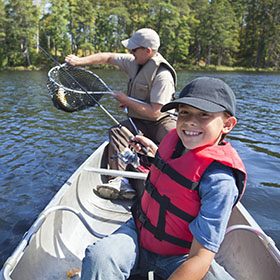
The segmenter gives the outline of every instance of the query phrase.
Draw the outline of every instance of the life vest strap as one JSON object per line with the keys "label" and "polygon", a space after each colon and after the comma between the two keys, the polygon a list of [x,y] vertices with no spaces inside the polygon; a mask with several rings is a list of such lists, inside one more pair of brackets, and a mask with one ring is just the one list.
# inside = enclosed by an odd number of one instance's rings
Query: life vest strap
{"label": "life vest strap", "polygon": [[159,170],[167,175],[173,180],[182,186],[188,189],[193,190],[197,190],[199,183],[200,182],[195,182],[190,180],[182,175],[174,169],[167,163],[163,160],[162,160],[157,151],[155,158],[154,164]]}
{"label": "life vest strap", "polygon": [[[150,221],[143,212],[141,206],[141,204],[140,203],[136,213],[136,217],[138,221],[142,224],[142,226],[150,232],[156,237],[157,233],[157,229],[155,226],[154,227]],[[185,248],[190,249],[192,242],[187,241],[176,237],[166,233],[167,232],[163,232],[160,241],[164,240],[174,245],[176,245]]]}
{"label": "life vest strap", "polygon": [[195,217],[185,212],[171,203],[169,199],[168,200],[164,199],[163,198],[154,186],[150,181],[149,179],[148,179],[145,186],[145,189],[153,199],[159,203],[160,206],[162,202],[166,203],[166,206],[164,206],[164,209],[168,211],[181,219],[189,223],[193,221]]}
{"label": "life vest strap", "polygon": [[160,207],[158,221],[156,230],[155,237],[161,241],[163,239],[164,235],[166,221],[165,216],[166,218],[166,211],[170,203],[170,199],[167,196],[163,195],[165,196],[161,196],[160,201]]}

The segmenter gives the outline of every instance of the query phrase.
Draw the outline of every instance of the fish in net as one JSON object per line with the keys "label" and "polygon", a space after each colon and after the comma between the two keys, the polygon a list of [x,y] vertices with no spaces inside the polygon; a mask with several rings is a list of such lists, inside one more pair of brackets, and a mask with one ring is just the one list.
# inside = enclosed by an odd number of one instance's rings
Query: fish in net
{"label": "fish in net", "polygon": [[95,74],[88,70],[78,67],[71,66],[67,64],[62,65],[53,67],[48,73],[47,87],[50,93],[52,101],[55,107],[64,111],[68,112],[72,112],[85,109],[89,107],[93,106],[101,99],[103,95],[108,93],[112,94],[112,90]]}

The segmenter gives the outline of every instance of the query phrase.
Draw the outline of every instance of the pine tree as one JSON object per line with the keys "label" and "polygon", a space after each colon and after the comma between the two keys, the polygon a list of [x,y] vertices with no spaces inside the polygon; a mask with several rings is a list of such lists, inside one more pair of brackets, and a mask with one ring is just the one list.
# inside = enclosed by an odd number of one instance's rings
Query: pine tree
{"label": "pine tree", "polygon": [[27,0],[23,1],[17,0],[10,0],[5,7],[6,15],[6,45],[8,64],[10,66],[24,65],[27,66],[31,65],[31,55],[32,51],[36,46],[34,44],[34,39],[36,36],[36,28],[38,20],[38,11],[32,0]]}
{"label": "pine tree", "polygon": [[6,36],[5,23],[5,6],[3,0],[0,0],[0,66],[3,66],[5,62],[5,40]]}
{"label": "pine tree", "polygon": [[70,44],[69,42],[69,38],[67,30],[69,11],[68,0],[52,0],[50,8],[45,20],[46,22],[46,33],[49,37],[51,46],[54,51],[55,57],[57,59],[58,54],[64,58],[65,54],[69,52],[69,48]]}

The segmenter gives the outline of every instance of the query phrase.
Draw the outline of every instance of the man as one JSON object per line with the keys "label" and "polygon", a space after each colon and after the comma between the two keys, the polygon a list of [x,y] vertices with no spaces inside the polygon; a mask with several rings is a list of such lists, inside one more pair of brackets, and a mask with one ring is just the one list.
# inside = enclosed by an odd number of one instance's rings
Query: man
{"label": "man", "polygon": [[[175,128],[176,124],[176,118],[170,114],[161,112],[161,107],[172,100],[174,95],[177,77],[174,69],[162,56],[158,51],[160,44],[160,40],[158,34],[153,30],[149,28],[142,28],[135,32],[131,38],[122,41],[122,43],[130,52],[130,54],[112,53],[99,53],[84,57],[79,57],[72,55],[68,55],[65,60],[69,64],[74,66],[96,64],[107,64],[116,65],[129,76],[127,94],[117,91],[113,94],[114,98],[127,107],[129,120],[122,122],[121,125],[125,126],[134,134],[142,134],[149,138],[158,144],[171,129]],[[115,126],[110,129],[109,138],[109,165],[111,169],[124,170],[126,166],[116,155],[121,152],[128,146],[129,140],[119,127]],[[99,189],[101,196],[109,198],[118,198],[121,179],[116,177],[103,187]],[[125,190],[122,193],[124,198],[129,197],[130,193]],[[134,126],[135,125],[138,131],[137,132]],[[124,187],[124,181],[121,186]]]}

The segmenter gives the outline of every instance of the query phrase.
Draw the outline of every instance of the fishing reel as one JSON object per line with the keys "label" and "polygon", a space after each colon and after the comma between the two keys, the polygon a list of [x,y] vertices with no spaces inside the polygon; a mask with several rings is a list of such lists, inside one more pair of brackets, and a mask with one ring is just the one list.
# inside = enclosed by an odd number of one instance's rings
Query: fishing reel
{"label": "fishing reel", "polygon": [[113,156],[119,158],[122,162],[126,164],[130,164],[134,167],[137,168],[140,164],[140,160],[136,152],[133,150],[127,147],[122,151],[117,154],[119,155]]}

